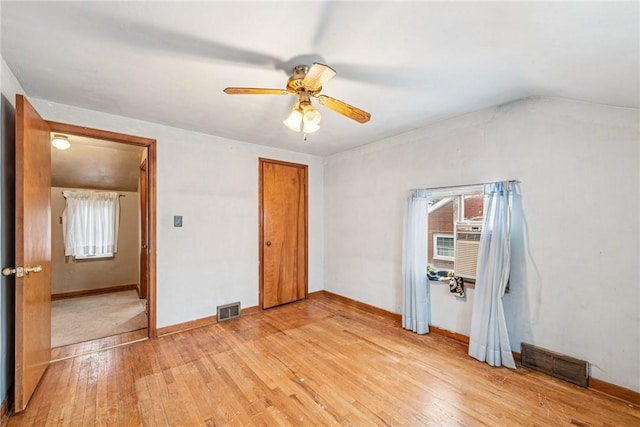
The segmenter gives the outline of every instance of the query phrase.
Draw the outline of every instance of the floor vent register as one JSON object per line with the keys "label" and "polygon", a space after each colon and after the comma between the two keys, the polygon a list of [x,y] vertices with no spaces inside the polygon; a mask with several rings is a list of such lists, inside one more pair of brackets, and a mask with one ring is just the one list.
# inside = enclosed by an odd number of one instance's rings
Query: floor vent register
{"label": "floor vent register", "polygon": [[236,302],[234,303],[228,304],[217,307],[217,321],[220,322],[228,320],[239,317],[241,312],[240,306],[240,302]]}
{"label": "floor vent register", "polygon": [[588,387],[589,373],[588,362],[525,343],[521,343],[521,351],[522,365],[545,373],[555,377],[583,387]]}

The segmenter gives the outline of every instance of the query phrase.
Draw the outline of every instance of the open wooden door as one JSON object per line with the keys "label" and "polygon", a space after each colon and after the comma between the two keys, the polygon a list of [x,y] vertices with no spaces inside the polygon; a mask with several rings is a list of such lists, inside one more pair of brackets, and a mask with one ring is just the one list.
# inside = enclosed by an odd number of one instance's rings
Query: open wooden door
{"label": "open wooden door", "polygon": [[15,307],[16,311],[15,328],[15,392],[14,409],[16,413],[24,410],[46,369],[50,361],[51,339],[51,211],[50,203],[51,189],[50,128],[24,96],[17,95],[16,106],[16,266],[12,272],[16,274]]}
{"label": "open wooden door", "polygon": [[307,166],[264,159],[260,159],[260,302],[263,309],[307,298]]}

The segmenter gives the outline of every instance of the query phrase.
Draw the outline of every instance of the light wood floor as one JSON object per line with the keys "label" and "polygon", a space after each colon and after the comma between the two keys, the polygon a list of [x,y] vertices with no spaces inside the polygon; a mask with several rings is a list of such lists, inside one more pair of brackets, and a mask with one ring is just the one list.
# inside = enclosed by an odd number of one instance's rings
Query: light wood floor
{"label": "light wood floor", "polygon": [[397,321],[365,312],[320,294],[308,300],[253,314],[238,319],[55,362],[50,366],[26,411],[10,419],[9,426],[28,425],[103,425],[126,426],[316,425],[467,426],[485,425],[494,426],[640,426],[640,407],[520,367],[514,371],[504,368],[493,368],[468,357],[464,345],[439,335],[419,336],[401,329]]}

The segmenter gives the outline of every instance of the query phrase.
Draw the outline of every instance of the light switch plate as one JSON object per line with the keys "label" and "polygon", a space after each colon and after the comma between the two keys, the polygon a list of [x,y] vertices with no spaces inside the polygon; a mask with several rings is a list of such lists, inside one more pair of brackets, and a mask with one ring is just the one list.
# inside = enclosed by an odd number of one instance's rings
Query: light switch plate
{"label": "light switch plate", "polygon": [[182,227],[182,216],[174,216],[174,227]]}

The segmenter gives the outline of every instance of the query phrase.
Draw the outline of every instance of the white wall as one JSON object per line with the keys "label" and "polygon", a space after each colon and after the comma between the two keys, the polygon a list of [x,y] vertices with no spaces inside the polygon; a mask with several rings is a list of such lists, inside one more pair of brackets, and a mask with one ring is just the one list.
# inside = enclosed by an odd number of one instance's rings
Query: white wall
{"label": "white wall", "polygon": [[[256,306],[258,302],[258,157],[264,157],[309,165],[309,292],[323,289],[323,172],[322,159],[318,157],[255,145],[59,104],[37,99],[31,99],[33,105],[45,119],[157,139],[158,143],[157,161],[157,327],[163,327],[216,314],[216,306],[237,301],[244,307]],[[183,215],[183,228],[173,228],[173,215]]]}
{"label": "white wall", "polygon": [[[325,289],[400,314],[402,293],[401,280],[402,229],[404,203],[409,189],[481,183],[503,179],[519,179],[521,195],[514,226],[516,236],[511,291],[504,300],[512,348],[518,352],[523,341],[589,361],[593,377],[640,392],[640,356],[639,187],[639,110],[619,108],[557,99],[534,98],[472,113],[325,159]],[[468,335],[473,289],[464,301],[451,296],[446,285],[432,285],[432,325]]]}

